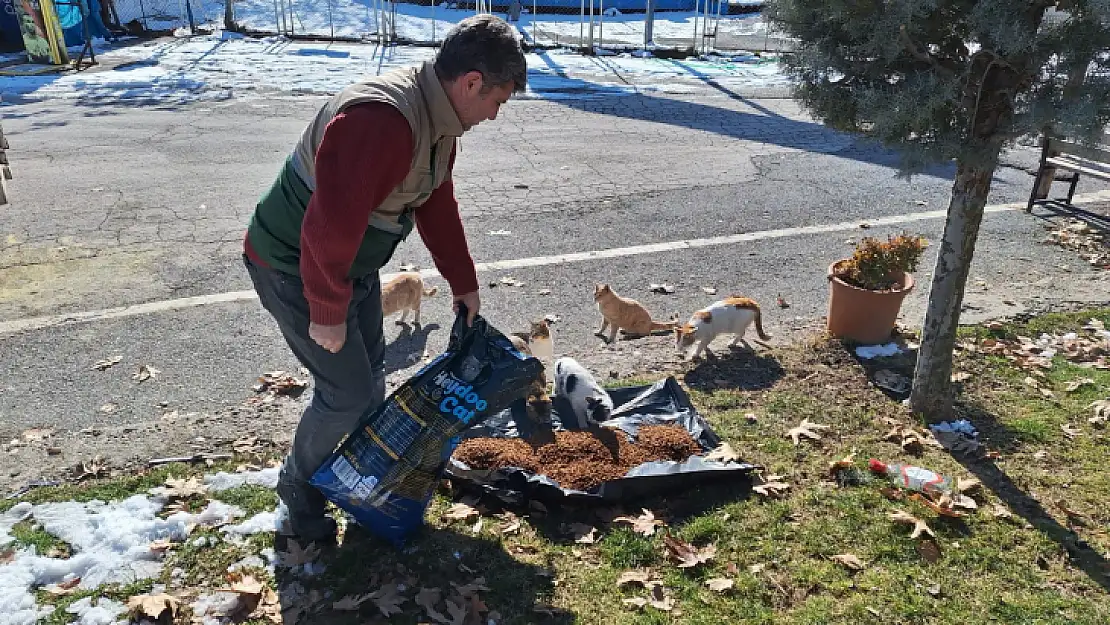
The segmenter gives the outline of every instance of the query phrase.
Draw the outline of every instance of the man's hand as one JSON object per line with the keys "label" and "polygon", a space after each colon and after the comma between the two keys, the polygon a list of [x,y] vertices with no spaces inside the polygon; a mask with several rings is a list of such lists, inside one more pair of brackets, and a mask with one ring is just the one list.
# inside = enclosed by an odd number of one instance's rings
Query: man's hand
{"label": "man's hand", "polygon": [[480,298],[477,290],[469,293],[454,296],[453,301],[453,311],[457,314],[459,309],[458,304],[461,303],[466,307],[468,315],[467,320],[468,327],[472,326],[474,319],[478,313],[480,308]]}
{"label": "man's hand", "polygon": [[335,325],[322,325],[314,323],[310,323],[309,330],[309,336],[318,344],[325,349],[332,353],[337,353],[343,346],[345,342],[347,330],[346,323]]}

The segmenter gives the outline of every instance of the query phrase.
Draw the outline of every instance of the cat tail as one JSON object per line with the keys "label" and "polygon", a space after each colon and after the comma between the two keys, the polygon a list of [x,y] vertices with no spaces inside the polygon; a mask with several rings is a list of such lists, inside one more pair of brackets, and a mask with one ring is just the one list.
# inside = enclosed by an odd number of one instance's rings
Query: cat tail
{"label": "cat tail", "polygon": [[652,320],[651,332],[667,330],[666,331],[674,330],[678,325],[678,315],[676,313],[669,322],[659,322]]}
{"label": "cat tail", "polygon": [[424,296],[429,297],[435,296],[438,292],[438,286],[434,286],[429,289],[424,290],[423,293]]}
{"label": "cat tail", "polygon": [[755,316],[754,320],[757,333],[760,338],[765,341],[770,340],[772,337],[764,332],[762,324],[762,316],[760,308],[758,306],[754,308]]}

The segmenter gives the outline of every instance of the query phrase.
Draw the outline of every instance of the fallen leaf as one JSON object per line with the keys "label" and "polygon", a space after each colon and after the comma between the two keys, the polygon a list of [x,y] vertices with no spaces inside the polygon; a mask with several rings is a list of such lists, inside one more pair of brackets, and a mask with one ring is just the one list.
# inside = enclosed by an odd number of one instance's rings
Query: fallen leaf
{"label": "fallen leaf", "polygon": [[310,545],[307,549],[302,548],[299,542],[295,540],[287,540],[288,551],[279,552],[280,561],[283,566],[291,568],[315,561],[319,556],[321,552],[320,547],[314,544]]}
{"label": "fallen leaf", "polygon": [[389,583],[383,585],[377,590],[370,594],[367,598],[375,603],[381,613],[387,618],[394,614],[399,614],[402,610],[399,606],[408,599],[400,594],[402,588],[397,584]]}
{"label": "fallen leaf", "polygon": [[91,368],[100,371],[104,371],[108,369],[122,361],[122,355],[116,355],[109,358],[96,361]]}
{"label": "fallen leaf", "polygon": [[749,566],[748,569],[751,574],[757,575],[763,571],[767,567],[766,563],[758,563]]}
{"label": "fallen leaf", "polygon": [[443,514],[443,518],[449,520],[466,520],[480,515],[480,511],[467,503],[459,502],[454,504]]}
{"label": "fallen leaf", "polygon": [[633,607],[637,609],[641,609],[648,604],[648,600],[644,598],[638,597],[624,598],[622,602],[624,605]]}
{"label": "fallen leaf", "polygon": [[506,276],[499,279],[498,284],[505,286],[523,286],[523,283],[514,278],[509,276]]}
{"label": "fallen leaf", "polygon": [[152,553],[161,554],[173,548],[177,543],[164,539],[160,539],[154,541],[148,545],[148,547]]}
{"label": "fallen leaf", "polygon": [[1087,386],[1095,386],[1095,380],[1091,378],[1083,378],[1072,381],[1068,384],[1065,390],[1070,393],[1075,392]]}
{"label": "fallen leaf", "polygon": [[859,571],[865,569],[865,564],[854,554],[847,553],[830,556],[832,560],[842,565],[846,568],[853,571]]}
{"label": "fallen leaf", "polygon": [[471,534],[476,536],[480,534],[482,528],[484,523],[484,519],[480,516],[470,530]]}
{"label": "fallen leaf", "polygon": [[626,571],[619,576],[616,582],[617,588],[632,584],[638,584],[646,587],[650,581],[655,576],[649,571]]}
{"label": "fallen leaf", "polygon": [[770,498],[781,498],[791,487],[790,483],[783,482],[784,476],[776,475],[767,476],[762,483],[753,485],[752,490],[762,496]]}
{"label": "fallen leaf", "polygon": [[935,598],[939,598],[942,594],[940,584],[934,584],[929,587],[926,590],[929,594]]}
{"label": "fallen leaf", "polygon": [[656,519],[652,512],[644,507],[640,516],[636,517],[621,516],[614,519],[615,523],[625,523],[632,526],[633,531],[643,536],[649,537],[654,535],[657,528],[665,525],[663,521]]}
{"label": "fallen leaf", "polygon": [[567,526],[567,532],[572,535],[575,543],[582,544],[592,544],[596,542],[596,528],[587,524],[579,523],[572,523]]}
{"label": "fallen leaf", "polygon": [[486,584],[486,579],[483,577],[479,577],[464,585],[460,585],[454,582],[451,583],[458,594],[468,599],[473,595],[481,591],[489,591],[490,589]]}
{"label": "fallen leaf", "polygon": [[506,535],[518,533],[521,528],[521,519],[511,512],[506,512],[498,516],[501,521],[498,528],[501,534],[505,534]]}
{"label": "fallen leaf", "polygon": [[[45,587],[44,590],[56,597],[65,596],[73,593],[81,581],[81,577],[74,577],[70,579],[51,585]],[[4,563],[3,559],[0,557],[0,563]]]}
{"label": "fallen leaf", "polygon": [[674,607],[675,603],[673,598],[667,596],[662,585],[652,585],[651,592],[651,598],[649,601],[649,605],[662,611],[671,611]]}
{"label": "fallen leaf", "polygon": [[118,409],[118,405],[114,403],[109,402],[100,406],[99,411],[105,414],[112,414]]}
{"label": "fallen leaf", "polygon": [[138,369],[131,377],[141,383],[149,379],[156,377],[161,371],[149,365],[141,365]]}
{"label": "fallen leaf", "polygon": [[162,491],[170,500],[179,499],[186,499],[193,496],[202,495],[206,494],[208,489],[207,485],[203,484],[198,477],[192,477],[187,479],[168,478]]}
{"label": "fallen leaf", "polygon": [[965,372],[956,372],[951,375],[951,382],[956,383],[961,383],[966,381],[972,378],[972,374]]}
{"label": "fallen leaf", "polygon": [[1072,439],[1082,435],[1084,433],[1082,431],[1076,428],[1070,423],[1065,424],[1061,425],[1061,429],[1067,438]]}
{"label": "fallen leaf", "polygon": [[902,501],[905,497],[905,493],[900,489],[889,486],[880,487],[880,493],[890,501]]}
{"label": "fallen leaf", "polygon": [[130,615],[138,619],[148,618],[157,621],[161,619],[163,614],[168,611],[171,618],[177,615],[179,602],[176,598],[166,594],[149,595],[144,594],[133,596],[128,599],[127,607]]}
{"label": "fallen leaf", "polygon": [[915,501],[928,508],[940,515],[952,518],[962,518],[964,514],[952,509],[953,499],[949,494],[942,495],[937,502],[935,502],[927,498],[920,493],[913,493],[908,496],[911,500]]}
{"label": "fallen leaf", "polygon": [[678,563],[678,568],[691,568],[707,562],[715,556],[716,550],[715,544],[699,548],[687,542],[675,538],[668,532],[663,539],[668,555]]}
{"label": "fallen leaf", "polygon": [[728,442],[723,442],[704,456],[707,461],[718,461],[726,463],[739,461],[740,457]]}
{"label": "fallen leaf", "polygon": [[108,475],[108,467],[102,457],[98,455],[89,461],[80,461],[73,469],[73,473],[77,482],[85,479],[102,477]]}
{"label": "fallen leaf", "polygon": [[716,288],[708,287],[702,287],[702,290],[705,294],[710,295],[716,295],[717,293],[718,292]]}
{"label": "fallen leaf", "polygon": [[455,598],[456,600],[449,599],[445,601],[447,611],[450,616],[450,625],[463,625],[466,619],[467,613],[466,601],[462,598]]}
{"label": "fallen leaf", "polygon": [[935,563],[940,560],[941,554],[939,544],[933,539],[929,538],[919,539],[916,544],[915,548],[920,556],[929,563]]}
{"label": "fallen leaf", "polygon": [[476,593],[468,598],[467,612],[470,622],[480,625],[486,624],[481,615],[489,611],[488,607],[480,598]]}
{"label": "fallen leaf", "polygon": [[925,533],[934,538],[935,534],[927,525],[924,521],[904,511],[896,511],[889,513],[888,517],[890,520],[900,524],[913,525],[913,531],[910,537],[914,539],[918,538],[921,534]]}
{"label": "fallen leaf", "polygon": [[1011,511],[1007,508],[1001,504],[995,503],[992,507],[992,511],[993,515],[997,518],[1011,518],[1013,515]]}
{"label": "fallen leaf", "polygon": [[51,437],[54,433],[54,430],[49,428],[32,428],[22,432],[22,437],[25,441],[32,442],[39,442]]}
{"label": "fallen leaf", "polygon": [[1088,407],[1094,410],[1094,415],[1087,420],[1093,425],[1105,425],[1110,418],[1110,399],[1094,401]]}
{"label": "fallen leaf", "polygon": [[675,287],[670,285],[664,284],[657,284],[653,283],[649,285],[649,290],[654,293],[661,294],[675,294]]}
{"label": "fallen leaf", "polygon": [[705,584],[710,590],[721,593],[725,592],[734,587],[734,582],[732,579],[722,578],[713,578],[706,581]]}
{"label": "fallen leaf", "polygon": [[976,478],[957,478],[957,491],[964,493],[975,492],[981,489],[982,485],[981,481]]}
{"label": "fallen leaf", "polygon": [[824,430],[829,428],[829,426],[811,422],[806,418],[797,426],[789,430],[785,435],[792,439],[795,446],[799,445],[800,438],[804,437],[819,441],[821,437],[817,430]]}
{"label": "fallen leaf", "polygon": [[552,291],[549,289],[542,289],[537,292],[537,294],[543,296],[550,295]]}
{"label": "fallen leaf", "polygon": [[488,234],[492,236],[506,236],[511,235],[511,231],[501,229],[503,230],[497,230],[489,231]]}
{"label": "fallen leaf", "polygon": [[829,463],[829,474],[835,476],[840,471],[854,467],[855,463],[854,461],[856,453],[853,452],[843,458]]}

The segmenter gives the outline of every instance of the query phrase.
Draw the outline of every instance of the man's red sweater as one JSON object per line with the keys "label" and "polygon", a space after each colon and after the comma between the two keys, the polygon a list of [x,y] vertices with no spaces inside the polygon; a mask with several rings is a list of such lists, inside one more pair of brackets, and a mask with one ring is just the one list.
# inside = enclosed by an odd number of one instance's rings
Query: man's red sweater
{"label": "man's red sweater", "polygon": [[[330,121],[316,155],[316,187],[309,202],[302,225],[300,271],[312,323],[335,325],[345,322],[353,285],[347,275],[368,226],[370,213],[402,182],[409,172],[414,146],[411,129],[403,115],[392,106],[382,103],[365,103],[349,107]],[[474,262],[469,252],[451,179],[447,179],[414,212],[416,227],[437,268],[456,295],[477,291],[478,285]],[[245,238],[245,252],[254,263],[265,265]],[[449,164],[453,168],[455,153]]]}

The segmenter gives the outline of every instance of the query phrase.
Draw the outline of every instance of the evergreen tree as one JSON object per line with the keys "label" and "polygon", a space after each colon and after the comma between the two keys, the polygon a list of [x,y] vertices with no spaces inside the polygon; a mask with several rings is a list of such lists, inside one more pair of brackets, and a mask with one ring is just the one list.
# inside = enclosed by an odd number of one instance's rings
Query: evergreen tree
{"label": "evergreen tree", "polygon": [[931,286],[910,402],[913,410],[933,422],[949,419],[952,409],[950,382],[953,352],[964,290],[984,209],[1001,151],[1021,138],[1047,132],[1085,143],[1099,142],[1110,119],[1110,0],[772,0],[766,12],[773,25],[800,41],[797,51],[783,62],[797,82],[796,99],[827,125],[873,137],[903,154],[901,173],[907,176],[934,162],[956,162],[955,179]]}

